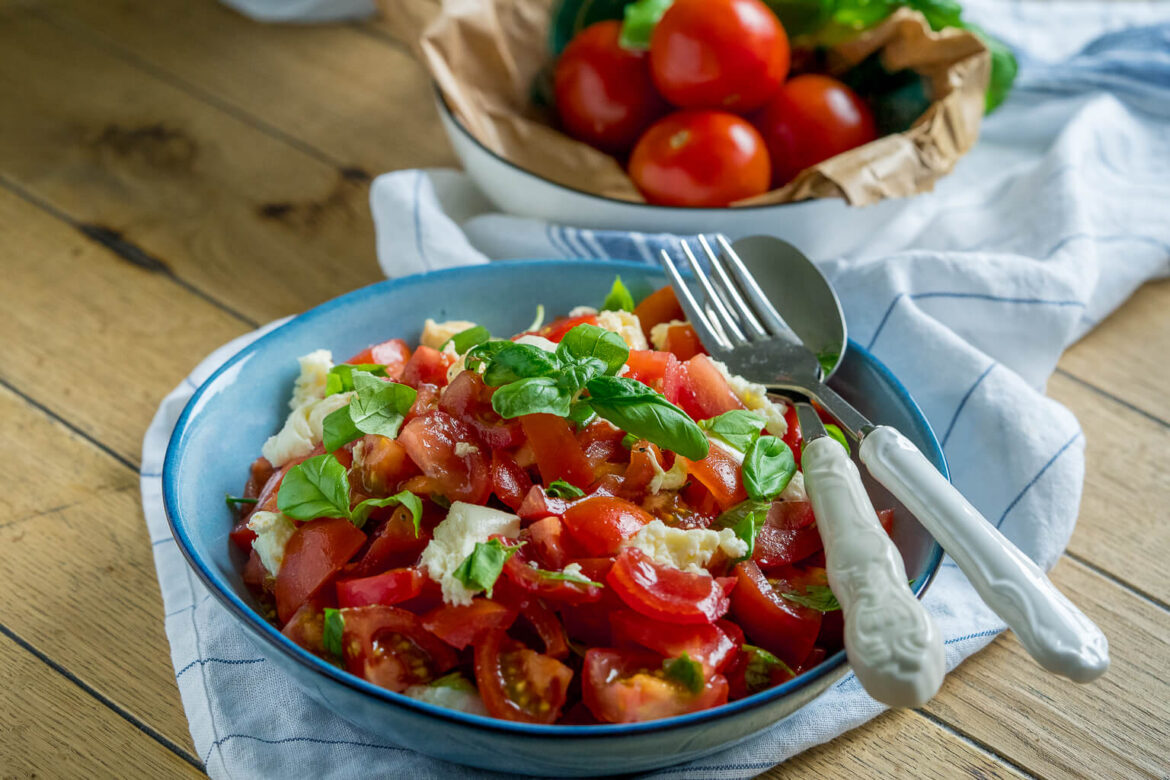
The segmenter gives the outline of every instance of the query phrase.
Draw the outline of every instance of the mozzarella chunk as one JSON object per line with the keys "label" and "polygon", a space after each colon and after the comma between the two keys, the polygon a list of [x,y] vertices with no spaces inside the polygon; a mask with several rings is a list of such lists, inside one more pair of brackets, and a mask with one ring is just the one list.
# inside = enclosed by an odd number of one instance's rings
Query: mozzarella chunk
{"label": "mozzarella chunk", "polygon": [[664,490],[679,490],[685,485],[688,472],[685,460],[677,455],[671,470],[664,470],[655,457],[650,460],[655,473],[650,482],[648,488],[650,493],[656,494]]}
{"label": "mozzarella chunk", "polygon": [[294,523],[287,517],[281,513],[260,510],[253,513],[246,526],[257,534],[252,544],[266,570],[273,576],[277,575],[283,562],[285,546],[296,529]]}
{"label": "mozzarella chunk", "polygon": [[602,311],[597,316],[598,326],[621,336],[629,348],[635,350],[648,350],[649,346],[643,333],[640,322],[637,316],[630,312],[620,311]]}
{"label": "mozzarella chunk", "polygon": [[650,342],[653,349],[660,351],[666,351],[666,344],[669,329],[673,327],[687,324],[686,321],[677,319],[667,322],[659,323],[651,327],[650,338]]}
{"label": "mozzarella chunk", "polygon": [[474,453],[479,452],[479,447],[473,444],[461,441],[456,443],[454,449],[454,454],[458,457],[466,457]]}
{"label": "mozzarella chunk", "polygon": [[477,543],[487,541],[490,536],[497,535],[513,538],[518,536],[520,529],[520,520],[518,516],[490,508],[459,502],[451,504],[447,517],[435,528],[432,539],[422,553],[420,564],[434,581],[440,584],[444,602],[459,605],[469,605],[475,592],[470,590],[454,576],[455,571],[474,550]]}
{"label": "mozzarella chunk", "polygon": [[420,339],[421,344],[438,350],[442,348],[443,344],[455,335],[470,328],[475,327],[476,323],[468,321],[456,320],[451,320],[439,323],[429,318],[425,320],[423,329]]}
{"label": "mozzarella chunk", "polygon": [[408,687],[403,693],[411,698],[434,705],[477,715],[488,715],[486,708],[480,696],[473,686],[467,683],[466,687],[423,685],[416,685]]}
{"label": "mozzarella chunk", "polygon": [[583,573],[580,563],[576,562],[571,562],[562,569],[563,574],[586,580],[590,579]]}
{"label": "mozzarella chunk", "polygon": [[779,494],[778,498],[782,500],[791,501],[808,501],[803,472],[798,470],[795,473],[785,489]]}
{"label": "mozzarella chunk", "polygon": [[590,306],[578,306],[569,311],[567,316],[570,318],[574,318],[591,315],[597,315],[599,311],[595,308]]}
{"label": "mozzarella chunk", "polygon": [[557,344],[548,339],[538,335],[532,334],[527,334],[516,339],[514,343],[530,345],[548,352],[555,352],[557,348]]}
{"label": "mozzarella chunk", "polygon": [[325,397],[327,377],[330,370],[333,366],[332,353],[328,350],[320,349],[299,358],[300,374],[296,380],[293,395],[289,402],[289,409],[293,410],[311,401],[318,400]]}
{"label": "mozzarella chunk", "polygon": [[280,467],[290,460],[310,453],[322,440],[323,421],[329,414],[346,405],[353,393],[339,393],[305,403],[293,410],[289,415],[280,431],[266,441],[262,448],[262,454],[273,466]]}
{"label": "mozzarella chunk", "polygon": [[733,392],[749,410],[755,412],[765,419],[765,428],[770,435],[783,437],[787,431],[787,424],[784,418],[786,404],[774,402],[768,397],[766,389],[761,385],[753,383],[741,377],[731,374],[726,365],[719,361],[712,359],[713,363],[727,381]]}
{"label": "mozzarella chunk", "polygon": [[721,550],[730,558],[739,558],[747,554],[747,543],[738,538],[732,529],[722,529],[718,531],[707,529],[693,529],[687,530],[669,527],[660,520],[655,519],[640,529],[638,533],[623,543],[623,547],[636,547],[658,564],[677,568],[690,573],[706,573],[704,567],[709,564],[716,551]]}

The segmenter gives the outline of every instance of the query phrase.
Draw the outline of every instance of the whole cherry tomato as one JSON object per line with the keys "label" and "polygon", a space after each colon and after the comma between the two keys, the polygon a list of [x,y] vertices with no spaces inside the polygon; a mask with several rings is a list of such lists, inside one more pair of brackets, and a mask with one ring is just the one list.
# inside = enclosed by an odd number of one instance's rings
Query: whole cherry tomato
{"label": "whole cherry tomato", "polygon": [[789,70],[790,53],[786,31],[771,10],[760,0],[676,0],[663,16],[652,33],[650,49],[651,74],[660,92],[670,102],[683,108],[716,108],[745,113],[762,106],[782,84]]}
{"label": "whole cherry tomato", "polygon": [[783,86],[753,120],[764,139],[771,156],[774,186],[781,186],[792,180],[802,170],[843,152],[874,140],[878,135],[872,112],[862,99],[844,83],[825,75],[808,74],[794,77]]}
{"label": "whole cherry tomato", "polygon": [[624,49],[619,46],[621,21],[609,20],[594,24],[579,33],[564,50],[554,70],[554,90],[557,109],[561,122],[569,134],[604,151],[618,153],[628,150],[646,127],[666,111],[667,107],[655,89],[650,74],[648,56],[643,52]]}
{"label": "whole cherry tomato", "polygon": [[767,192],[771,176],[771,167],[763,140],[750,123],[733,114],[717,111],[680,111],[666,117],[649,128],[635,146],[629,165],[630,176],[649,202],[664,205],[699,207],[717,207]]}

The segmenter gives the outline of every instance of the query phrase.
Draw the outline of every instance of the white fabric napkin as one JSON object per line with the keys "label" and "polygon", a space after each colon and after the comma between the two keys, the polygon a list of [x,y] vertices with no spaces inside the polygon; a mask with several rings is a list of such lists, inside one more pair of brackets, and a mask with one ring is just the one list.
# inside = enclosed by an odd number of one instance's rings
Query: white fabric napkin
{"label": "white fabric napkin", "polygon": [[[1011,3],[985,0],[968,6],[969,16],[1020,48],[1022,75],[1008,103],[986,121],[980,143],[931,194],[918,197],[860,253],[822,262],[841,296],[852,337],[873,350],[904,382],[923,408],[943,446],[955,483],[979,509],[1043,567],[1053,566],[1073,530],[1083,479],[1083,436],[1074,416],[1041,392],[1062,351],[1120,304],[1141,282],[1170,272],[1170,7],[1144,3]],[[196,746],[212,777],[356,776],[477,777],[484,773],[427,758],[351,726],[315,704],[263,658],[190,572],[168,532],[162,506],[159,474],[169,432],[193,389],[257,333],[247,335],[213,353],[163,403],[144,440],[142,494],[164,600],[173,664]],[[672,244],[670,237],[580,230],[495,214],[462,174],[447,171],[402,171],[378,177],[371,193],[381,265],[389,277],[507,257],[604,257],[651,261],[655,248]],[[732,750],[650,775],[663,778],[748,777],[864,722],[882,711],[851,675],[787,720]],[[984,646],[1003,628],[948,559],[925,600],[946,639],[949,668]],[[1164,23],[1109,33],[1127,24]]]}

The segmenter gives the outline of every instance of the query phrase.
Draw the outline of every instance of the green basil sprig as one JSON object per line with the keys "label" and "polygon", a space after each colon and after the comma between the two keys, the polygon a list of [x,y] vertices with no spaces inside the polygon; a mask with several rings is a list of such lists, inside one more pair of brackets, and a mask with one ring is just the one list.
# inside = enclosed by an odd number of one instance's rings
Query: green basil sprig
{"label": "green basil sprig", "polygon": [[518,550],[521,545],[509,546],[505,545],[498,539],[491,539],[486,542],[477,542],[472,552],[453,573],[454,577],[463,583],[471,591],[485,591],[487,596],[491,598],[494,584],[500,575],[507,560]]}
{"label": "green basil sprig", "polygon": [[693,694],[697,694],[702,690],[705,683],[705,678],[702,665],[691,658],[684,652],[679,657],[666,660],[663,665],[663,671],[666,677],[680,683]]}
{"label": "green basil sprig", "polygon": [[328,654],[336,658],[341,659],[343,655],[343,644],[342,639],[344,628],[344,617],[339,609],[329,608],[324,608],[323,645]]}
{"label": "green basil sprig", "polygon": [[621,279],[620,275],[614,277],[615,278],[611,288],[604,301],[601,307],[601,311],[620,311],[633,312],[635,305],[632,295]]}
{"label": "green basil sprig", "polygon": [[758,439],[765,424],[765,420],[757,414],[744,410],[731,410],[715,417],[699,422],[700,427],[707,432],[740,452],[745,453],[754,442]]}
{"label": "green basil sprig", "polygon": [[717,519],[715,524],[721,528],[731,528],[737,537],[745,542],[747,546],[746,554],[739,560],[745,560],[752,557],[756,538],[759,532],[765,525],[772,501],[758,500],[750,498],[724,511]]}
{"label": "green basil sprig", "polygon": [[397,436],[407,413],[416,400],[417,392],[407,385],[384,381],[367,372],[353,371],[352,381],[355,392],[349,403],[326,416],[322,424],[324,446],[328,452],[332,452],[364,434],[379,434],[393,439]]}
{"label": "green basil sprig", "polygon": [[474,347],[491,339],[491,333],[483,326],[476,325],[455,334],[441,345],[440,351],[444,350],[448,344],[453,346],[456,353],[462,355]]}
{"label": "green basil sprig", "polygon": [[563,499],[574,499],[583,497],[586,495],[584,491],[562,479],[556,479],[546,486],[545,491],[547,495]]}
{"label": "green basil sprig", "polygon": [[681,409],[668,401],[664,396],[638,381],[627,377],[602,376],[591,380],[586,387],[589,392],[588,403],[598,415],[627,432],[692,460],[703,460],[709,452],[709,443],[706,436],[696,423]]}
{"label": "green basil sprig", "polygon": [[340,364],[332,367],[326,376],[326,396],[355,390],[353,376],[354,372],[365,372],[377,377],[388,377],[386,366],[379,364]]}
{"label": "green basil sprig", "polygon": [[356,527],[361,528],[374,508],[402,505],[410,511],[415,535],[421,531],[422,503],[418,496],[408,491],[403,491],[391,497],[367,499],[350,509],[350,485],[345,467],[330,453],[309,458],[289,469],[282,480],[277,497],[277,504],[280,511],[290,518],[305,521],[321,518],[344,518],[350,520]]}
{"label": "green basil sprig", "polygon": [[773,686],[777,676],[777,672],[786,677],[792,677],[796,675],[791,668],[776,656],[768,651],[756,646],[744,643],[742,650],[748,655],[748,662],[745,668],[744,681],[749,693],[756,693]]}
{"label": "green basil sprig", "polygon": [[796,471],[795,457],[787,444],[775,436],[761,436],[749,446],[746,452],[742,468],[743,479],[745,490],[750,498],[758,500],[771,500],[781,493],[787,486]]}
{"label": "green basil sprig", "polygon": [[824,585],[812,584],[807,586],[803,592],[785,592],[781,594],[785,599],[813,609],[823,613],[841,610],[839,602],[829,587]]}

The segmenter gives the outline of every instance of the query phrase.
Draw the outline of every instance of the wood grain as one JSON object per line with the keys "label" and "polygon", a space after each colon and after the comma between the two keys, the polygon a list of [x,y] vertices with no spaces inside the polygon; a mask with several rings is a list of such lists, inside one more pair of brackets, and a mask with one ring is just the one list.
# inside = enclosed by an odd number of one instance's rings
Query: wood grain
{"label": "wood grain", "polygon": [[0,749],[0,776],[7,780],[42,778],[161,778],[202,777],[202,773],[109,709],[5,636],[0,636]]}

